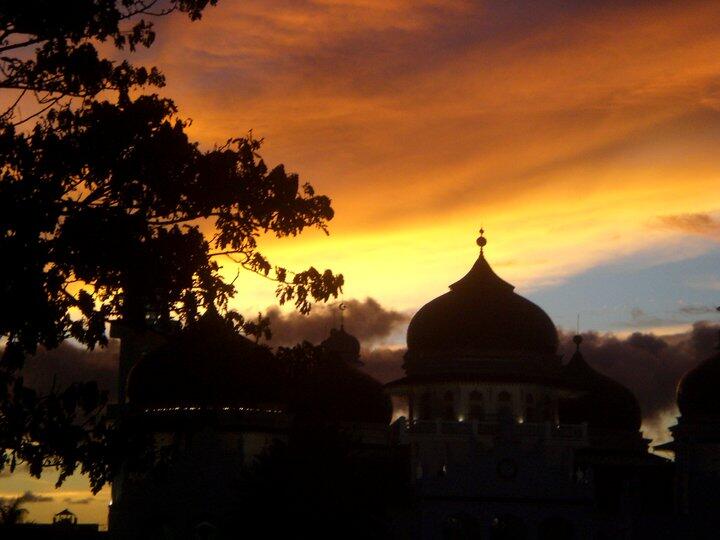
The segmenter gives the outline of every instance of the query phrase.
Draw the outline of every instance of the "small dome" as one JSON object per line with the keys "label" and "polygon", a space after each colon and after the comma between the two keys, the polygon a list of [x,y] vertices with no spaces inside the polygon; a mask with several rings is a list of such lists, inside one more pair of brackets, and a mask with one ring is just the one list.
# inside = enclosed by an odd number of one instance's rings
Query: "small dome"
{"label": "small dome", "polygon": [[360,355],[360,341],[354,336],[345,331],[344,326],[341,325],[340,329],[331,328],[330,336],[321,343],[321,347],[331,354],[335,354],[345,361],[354,364],[362,364],[359,359]]}
{"label": "small dome", "polygon": [[636,432],[640,429],[642,417],[640,408],[636,398],[630,390],[614,380],[594,370],[584,359],[579,347],[581,340],[576,336],[577,349],[570,361],[563,369],[562,376],[564,386],[574,392],[575,396],[560,400],[559,415],[561,423],[577,424],[587,422],[590,428],[595,428],[622,431]]}
{"label": "small dome", "polygon": [[207,406],[254,406],[277,403],[281,396],[281,372],[273,355],[267,348],[256,344],[236,332],[232,325],[213,310],[209,312],[175,336],[166,344],[144,356],[134,367],[129,375],[127,392],[129,401],[132,405],[147,407]]}
{"label": "small dome", "polygon": [[481,253],[471,270],[460,280],[451,286],[449,292],[433,300],[421,308],[411,320],[407,333],[408,355],[414,355],[461,350],[468,353],[490,356],[555,355],[558,345],[557,331],[551,319],[540,307],[515,293],[514,287],[497,276]]}
{"label": "small dome", "polygon": [[681,414],[684,419],[697,419],[720,418],[720,393],[718,389],[720,385],[720,352],[701,363],[683,376],[678,386],[677,395],[677,403]]}
{"label": "small dome", "polygon": [[301,418],[319,419],[330,422],[353,423],[376,423],[389,424],[392,412],[392,405],[381,383],[351,364],[321,348],[314,348],[307,343],[281,353],[294,356],[288,363],[302,365],[303,369],[293,371],[289,383],[291,411]]}

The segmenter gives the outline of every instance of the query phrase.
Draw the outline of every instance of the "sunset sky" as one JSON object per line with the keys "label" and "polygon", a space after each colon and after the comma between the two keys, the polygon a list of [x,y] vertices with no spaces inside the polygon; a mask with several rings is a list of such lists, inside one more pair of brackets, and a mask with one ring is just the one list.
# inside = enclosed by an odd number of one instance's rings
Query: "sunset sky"
{"label": "sunset sky", "polygon": [[[480,224],[488,231],[488,257],[497,271],[546,308],[559,326],[574,327],[579,312],[583,328],[618,331],[640,328],[679,328],[698,317],[682,313],[681,307],[714,304],[713,291],[720,289],[718,241],[720,108],[720,7],[716,2],[606,2],[527,2],[330,0],[326,1],[223,2],[195,24],[178,17],[162,20],[158,41],[142,60],[160,66],[170,82],[163,92],[177,100],[182,115],[193,120],[191,132],[206,148],[251,130],[266,140],[264,155],[270,164],[283,163],[332,199],[337,213],[328,238],[321,234],[263,244],[275,262],[300,269],[313,264],[345,273],[347,298],[373,296],[387,306],[413,311],[468,269],[478,251],[474,243]],[[272,304],[272,285],[246,276],[235,306],[249,313]],[[227,275],[236,273],[227,260]]]}
{"label": "sunset sky", "polygon": [[[336,213],[328,237],[317,231],[286,240],[264,239],[260,244],[274,263],[300,269],[313,265],[345,274],[345,299],[373,297],[385,307],[411,314],[466,272],[478,254],[475,239],[481,225],[488,236],[487,257],[498,273],[546,310],[559,326],[573,330],[579,313],[582,329],[623,334],[637,330],[662,334],[683,332],[698,319],[716,320],[710,309],[720,301],[720,3],[703,2],[595,1],[331,0],[222,0],[196,23],[174,16],[158,21],[158,40],[150,50],[135,54],[134,62],[159,66],[169,82],[160,92],[175,99],[183,117],[192,119],[191,133],[206,149],[251,131],[266,141],[262,153],[270,165],[281,163],[332,199]],[[252,314],[274,304],[272,283],[242,274],[234,308]],[[36,483],[17,477],[3,482],[0,494],[27,490],[56,497],[58,502],[30,504],[31,518],[45,522],[63,499],[53,492],[51,476]],[[87,505],[73,506],[83,520],[105,521],[106,493]],[[86,484],[75,478],[67,488],[69,499],[84,499]],[[396,332],[386,344],[400,345],[404,336]],[[237,269],[227,260],[223,271],[232,278]]]}

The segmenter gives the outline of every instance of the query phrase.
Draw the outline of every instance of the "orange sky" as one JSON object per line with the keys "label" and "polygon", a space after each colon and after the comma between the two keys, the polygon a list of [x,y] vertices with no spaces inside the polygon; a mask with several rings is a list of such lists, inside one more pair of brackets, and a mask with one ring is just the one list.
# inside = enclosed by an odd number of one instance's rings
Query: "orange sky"
{"label": "orange sky", "polygon": [[[554,284],[585,269],[657,246],[653,259],[697,256],[697,247],[658,222],[665,215],[716,212],[720,206],[716,150],[720,134],[720,6],[715,2],[611,2],[599,9],[594,3],[531,2],[321,0],[221,3],[196,24],[176,17],[162,22],[157,45],[142,58],[161,67],[170,80],[166,92],[178,101],[183,115],[193,119],[192,133],[208,147],[251,129],[267,141],[264,154],[271,163],[281,162],[332,197],[337,214],[330,239],[318,234],[286,242],[268,241],[267,250],[279,263],[297,267],[315,264],[334,268],[347,276],[346,296],[372,295],[395,307],[414,309],[465,269],[474,256],[476,230],[482,222],[490,238],[489,251],[498,269],[523,288]],[[240,309],[260,309],[272,302],[272,287],[248,277],[241,285]]]}
{"label": "orange sky", "polygon": [[[621,1],[600,2],[439,0],[222,0],[196,24],[175,16],[159,22],[157,44],[135,60],[159,66],[169,80],[163,93],[176,99],[182,116],[193,119],[191,131],[206,148],[249,130],[266,139],[263,154],[271,165],[280,162],[332,198],[337,215],[328,238],[316,232],[297,239],[262,242],[276,263],[302,269],[310,264],[332,268],[346,275],[345,297],[373,296],[389,307],[411,311],[441,292],[470,266],[477,252],[474,240],[481,223],[488,232],[488,257],[500,274],[518,286],[520,293],[557,289],[557,306],[562,306],[562,285],[603,265],[614,264],[632,272],[716,253],[720,207],[720,4],[716,1],[699,2]],[[720,277],[710,267],[684,281],[658,286],[680,290],[675,298],[626,292],[634,304],[655,315],[666,316],[672,305],[716,292]],[[272,284],[243,275],[235,307],[249,313],[273,304]],[[621,332],[629,329],[613,326],[613,317],[630,306],[613,306],[589,298],[588,305],[548,311],[561,325],[583,309],[608,312],[591,323]],[[91,507],[97,520],[104,520],[104,499]],[[684,220],[683,216],[706,215],[707,223]],[[236,275],[228,260],[227,274]]]}

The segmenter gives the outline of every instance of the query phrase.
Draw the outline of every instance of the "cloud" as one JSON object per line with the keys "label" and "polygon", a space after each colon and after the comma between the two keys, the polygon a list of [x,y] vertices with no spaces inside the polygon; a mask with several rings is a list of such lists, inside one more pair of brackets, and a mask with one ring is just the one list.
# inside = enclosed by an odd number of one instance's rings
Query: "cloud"
{"label": "cloud", "polygon": [[[645,422],[652,422],[675,407],[675,394],[677,385],[684,373],[712,354],[717,341],[718,327],[701,322],[693,325],[692,330],[686,333],[667,337],[648,333],[636,332],[623,339],[609,334],[585,333],[582,348],[583,356],[594,368],[616,380],[630,389],[639,400]],[[571,333],[561,332],[561,348],[567,361],[574,350]]]}
{"label": "cloud", "polygon": [[653,328],[677,324],[681,322],[673,319],[661,318],[647,314],[644,310],[638,307],[633,307],[630,311],[630,321],[624,321],[615,323],[615,325],[623,328],[627,327],[640,328]]}
{"label": "cloud", "polygon": [[685,233],[709,238],[720,241],[720,221],[707,213],[689,213],[685,214],[664,216],[660,218],[660,222],[668,227]]}
{"label": "cloud", "polygon": [[49,391],[55,383],[56,388],[62,388],[74,382],[89,381],[96,381],[101,390],[107,390],[111,400],[115,400],[117,395],[117,372],[119,345],[116,340],[111,340],[107,348],[90,351],[65,342],[55,349],[49,350],[41,350],[34,356],[27,358],[22,373],[26,385],[41,391]]}
{"label": "cloud", "polygon": [[53,502],[54,498],[51,496],[41,495],[28,490],[23,493],[19,498],[21,502],[29,504],[34,503],[42,503]]}
{"label": "cloud", "polygon": [[[283,312],[276,306],[268,307],[267,314],[270,320],[273,337],[268,343],[273,346],[296,344],[304,340],[317,344],[327,338],[331,328],[340,326],[340,313],[338,305],[318,304],[307,316],[294,312]],[[383,307],[378,301],[371,297],[364,300],[351,299],[343,302],[346,307],[343,316],[346,330],[358,338],[366,347],[385,339],[409,319],[406,313]]]}
{"label": "cloud", "polygon": [[85,505],[89,504],[93,501],[93,497],[75,498],[68,497],[63,499],[63,502],[70,504],[81,505]]}
{"label": "cloud", "polygon": [[684,315],[692,316],[696,316],[716,313],[719,308],[715,307],[699,305],[689,305],[678,308],[678,312]]}
{"label": "cloud", "polygon": [[364,363],[363,370],[364,371],[378,380],[385,383],[398,379],[404,376],[404,372],[402,368],[403,358],[406,348],[396,348],[380,347],[362,351],[361,358]]}

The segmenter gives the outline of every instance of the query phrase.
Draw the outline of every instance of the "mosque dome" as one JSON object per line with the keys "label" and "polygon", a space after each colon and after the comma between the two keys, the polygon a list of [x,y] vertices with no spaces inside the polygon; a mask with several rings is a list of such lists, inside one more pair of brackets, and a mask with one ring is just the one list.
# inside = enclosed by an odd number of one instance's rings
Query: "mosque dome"
{"label": "mosque dome", "polygon": [[586,422],[591,429],[637,432],[641,425],[641,410],[637,400],[631,391],[616,381],[594,370],[585,360],[580,350],[582,337],[578,335],[573,339],[577,347],[570,361],[563,369],[562,374],[563,385],[575,394],[560,401],[559,414],[561,423],[578,424]]}
{"label": "mosque dome", "polygon": [[697,419],[720,418],[720,393],[717,389],[720,385],[720,351],[714,355],[700,363],[697,367],[687,372],[682,378],[678,386],[677,395],[677,403],[681,414],[684,419]]}
{"label": "mosque dome", "polygon": [[350,334],[344,329],[344,325],[341,325],[340,329],[331,329],[329,337],[321,343],[321,347],[331,354],[336,354],[345,361],[356,364],[361,364],[359,359],[360,355],[360,342],[356,337]]}
{"label": "mosque dome", "polygon": [[555,326],[547,314],[537,305],[514,292],[514,287],[500,278],[492,269],[484,257],[483,248],[486,242],[482,232],[477,244],[481,246],[480,256],[467,274],[450,287],[450,291],[424,305],[411,320],[407,334],[408,354],[412,356],[458,351],[475,356],[487,356],[506,357],[555,355],[558,345],[558,338]]}
{"label": "mosque dome", "polygon": [[137,406],[154,408],[195,406],[202,407],[252,407],[279,403],[282,396],[281,387],[282,376],[277,362],[268,348],[256,344],[237,333],[230,323],[224,319],[215,310],[211,310],[171,339],[164,345],[145,355],[131,370],[128,380],[127,393],[130,404]]}

